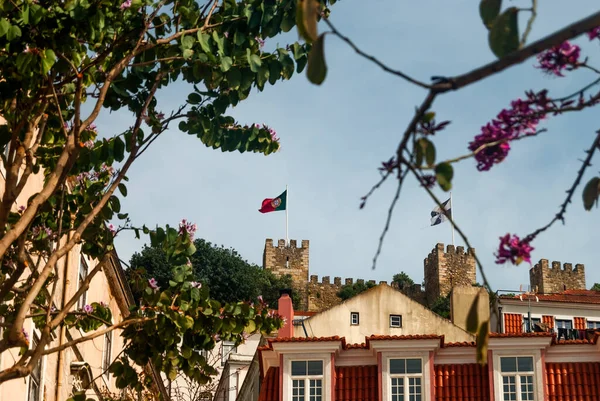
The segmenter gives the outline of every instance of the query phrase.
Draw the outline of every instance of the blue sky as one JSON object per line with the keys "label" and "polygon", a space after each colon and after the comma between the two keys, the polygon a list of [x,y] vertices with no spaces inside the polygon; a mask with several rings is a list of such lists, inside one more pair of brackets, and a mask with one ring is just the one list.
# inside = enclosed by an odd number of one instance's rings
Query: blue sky
{"label": "blue sky", "polygon": [[[277,196],[289,185],[289,238],[310,240],[310,274],[388,280],[397,272],[406,271],[419,283],[423,277],[423,260],[437,242],[451,243],[449,223],[429,228],[429,216],[434,204],[412,179],[405,184],[376,270],[371,270],[371,263],[395,187],[393,180],[377,191],[363,210],[359,210],[360,199],[378,179],[380,162],[391,158],[400,136],[426,92],[382,71],[357,55],[340,40],[328,36],[325,46],[329,71],[325,83],[320,88],[309,83],[304,74],[256,93],[230,112],[242,123],[263,122],[276,129],[282,141],[282,151],[267,157],[255,154],[224,153],[206,148],[198,140],[174,129],[164,134],[130,170],[129,196],[121,203],[136,225],[176,224],[184,217],[198,224],[197,236],[238,250],[248,260],[260,265],[265,238],[285,238],[285,212],[262,214],[257,211],[263,198]],[[528,285],[528,265],[497,266],[493,256],[500,236],[508,232],[523,236],[552,219],[575,176],[584,150],[589,147],[599,126],[594,117],[595,109],[552,118],[540,125],[549,131],[536,138],[515,143],[506,161],[487,172],[477,172],[473,159],[456,164],[453,194],[455,218],[475,246],[494,289],[518,289],[520,284]],[[368,3],[344,0],[334,5],[331,18],[339,30],[351,37],[357,45],[390,65],[426,82],[432,75],[457,75],[493,60],[475,1],[420,1],[374,0]],[[465,153],[469,142],[486,122],[526,90],[548,88],[554,97],[570,93],[594,79],[586,71],[576,71],[561,79],[546,76],[534,68],[532,59],[482,82],[438,98],[433,107],[439,120],[451,120],[453,124],[434,138],[439,160]],[[567,214],[566,225],[558,225],[535,240],[532,260],[546,259],[585,264],[588,287],[599,281],[598,256],[600,210],[583,211],[580,187]],[[541,2],[530,42],[597,11],[597,0],[571,2]],[[101,132],[119,132],[132,124],[131,115],[105,112],[97,122]],[[159,95],[159,108],[168,112],[186,100],[188,88],[178,85]],[[144,243],[123,232],[117,239],[117,251],[126,262]],[[597,42],[592,47],[583,36],[576,40],[590,60],[600,66]],[[269,41],[283,44],[296,38],[296,32]],[[599,170],[595,165],[586,175],[587,180]],[[435,191],[442,199],[448,196],[439,189]],[[512,2],[527,8],[529,2]],[[457,235],[456,245],[463,244]]]}

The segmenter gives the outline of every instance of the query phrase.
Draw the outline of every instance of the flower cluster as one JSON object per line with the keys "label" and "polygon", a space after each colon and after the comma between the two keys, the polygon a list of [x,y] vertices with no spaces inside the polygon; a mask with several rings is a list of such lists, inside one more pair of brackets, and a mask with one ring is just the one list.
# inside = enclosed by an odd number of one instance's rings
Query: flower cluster
{"label": "flower cluster", "polygon": [[120,5],[120,9],[123,10],[130,8],[132,4],[132,0],[126,0]]}
{"label": "flower cluster", "polygon": [[257,36],[256,38],[255,36],[255,39],[259,45],[259,48],[263,48],[265,44],[265,40],[264,40],[261,38]]}
{"label": "flower cluster", "polygon": [[84,304],[83,310],[85,313],[89,313],[88,314],[93,312],[93,307],[91,305],[87,304],[85,306]]}
{"label": "flower cluster", "polygon": [[195,233],[197,230],[197,225],[193,223],[189,222],[185,219],[184,219],[180,222],[179,227],[179,234],[183,236],[186,232],[187,233],[191,241],[193,241]]}
{"label": "flower cluster", "polygon": [[108,228],[109,231],[113,237],[117,234],[117,232],[113,224],[109,224],[107,228]]}
{"label": "flower cluster", "polygon": [[202,287],[202,283],[193,281],[193,282],[190,283],[193,289],[194,288],[201,289]]}
{"label": "flower cluster", "polygon": [[153,291],[154,289],[154,292],[158,291],[160,287],[159,286],[157,280],[154,278],[152,278],[148,280],[148,284]]}
{"label": "flower cluster", "polygon": [[600,26],[598,26],[587,33],[588,36],[590,40],[599,39],[600,39]]}
{"label": "flower cluster", "polygon": [[510,236],[510,234],[507,234],[500,238],[500,243],[498,251],[495,256],[496,256],[496,264],[503,264],[509,261],[514,264],[518,265],[523,261],[527,262],[531,264],[531,252],[534,248],[530,244],[528,239],[521,240],[517,235]]}
{"label": "flower cluster", "polygon": [[113,176],[115,172],[113,167],[103,163],[99,171],[91,172],[83,172],[76,176],[76,181],[79,185],[87,179],[91,181],[97,181],[101,176],[105,174],[109,177]]}
{"label": "flower cluster", "polygon": [[541,69],[547,73],[563,77],[562,70],[571,70],[577,68],[579,64],[580,51],[580,47],[569,42],[565,41],[560,45],[555,46],[539,54],[537,57],[539,64],[535,67]]}
{"label": "flower cluster", "polygon": [[32,238],[36,239],[43,233],[45,233],[47,237],[51,238],[54,234],[54,232],[49,228],[43,225],[41,226],[36,226],[32,228]]}
{"label": "flower cluster", "polygon": [[504,160],[510,149],[509,141],[513,140],[521,136],[535,134],[537,126],[550,110],[553,102],[547,98],[547,90],[543,90],[537,93],[531,92],[526,92],[526,99],[519,99],[512,101],[510,109],[504,109],[490,122],[481,128],[481,134],[477,135],[469,144],[469,150],[476,152],[475,156],[478,171],[487,171],[495,164]]}

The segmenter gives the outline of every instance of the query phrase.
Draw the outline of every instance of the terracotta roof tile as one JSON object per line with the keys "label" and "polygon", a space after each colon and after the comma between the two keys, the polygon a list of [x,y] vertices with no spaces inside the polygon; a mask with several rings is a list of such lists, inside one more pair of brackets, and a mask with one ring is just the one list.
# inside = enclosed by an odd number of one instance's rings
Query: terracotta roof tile
{"label": "terracotta roof tile", "polygon": [[548,332],[534,332],[530,333],[490,333],[490,338],[509,338],[530,337],[552,337],[554,333]]}
{"label": "terracotta roof tile", "polygon": [[504,313],[504,333],[522,333],[522,328],[523,318],[522,314]]}
{"label": "terracotta roof tile", "polygon": [[572,400],[583,401],[592,401],[600,399],[600,363],[596,362],[591,362],[587,363],[546,363],[546,388],[548,396],[548,401],[568,401]]}
{"label": "terracotta roof tile", "polygon": [[358,366],[338,367],[336,371],[335,401],[368,401],[377,400],[378,396],[378,386],[377,365],[370,366]]}
{"label": "terracotta roof tile", "polygon": [[[590,304],[600,304],[600,292],[591,290],[566,290],[559,293],[549,294],[535,294],[540,301],[559,302],[564,302]],[[519,299],[519,295],[512,296],[502,295],[501,294],[500,299]]]}
{"label": "terracotta roof tile", "polygon": [[328,337],[284,337],[269,339],[269,343],[282,342],[317,342],[338,341],[343,341],[345,344],[345,338],[337,336],[330,336]]}
{"label": "terracotta roof tile", "polygon": [[364,343],[347,344],[345,348],[346,349],[368,349],[368,348],[367,344],[363,342]]}
{"label": "terracotta roof tile", "polygon": [[574,328],[579,330],[583,330],[586,329],[586,319],[583,317],[574,317]]}
{"label": "terracotta roof tile", "polygon": [[463,341],[465,342],[452,342],[446,343],[444,344],[444,348],[451,347],[474,347],[476,346],[476,342],[469,342]]}
{"label": "terracotta roof tile", "polygon": [[434,380],[435,390],[435,401],[489,401],[489,384],[488,369],[487,365],[471,364],[447,364],[445,365],[434,365],[435,376]]}
{"label": "terracotta roof tile", "polygon": [[263,379],[260,389],[259,397],[258,401],[279,401],[279,367],[270,367]]}
{"label": "terracotta roof tile", "polygon": [[445,337],[442,335],[429,334],[427,335],[372,335],[366,338],[368,341],[381,340],[405,340],[436,339],[442,339]]}
{"label": "terracotta roof tile", "polygon": [[543,315],[542,318],[542,323],[546,324],[550,329],[554,328],[554,318],[553,316]]}

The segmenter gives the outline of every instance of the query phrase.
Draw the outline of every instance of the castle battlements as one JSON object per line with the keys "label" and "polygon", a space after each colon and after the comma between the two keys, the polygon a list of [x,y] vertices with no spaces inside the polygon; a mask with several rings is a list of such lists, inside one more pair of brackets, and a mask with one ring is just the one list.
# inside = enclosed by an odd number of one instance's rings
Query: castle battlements
{"label": "castle battlements", "polygon": [[562,263],[558,261],[551,261],[551,265],[547,259],[539,259],[541,260],[530,269],[530,282],[532,289],[539,293],[554,293],[570,289],[586,289],[585,276],[585,268],[583,264],[576,264],[574,268],[572,263]]}
{"label": "castle battlements", "polygon": [[476,272],[475,249],[471,248],[466,249],[461,246],[447,245],[444,252],[444,243],[438,243],[424,260],[424,277],[427,302],[431,304],[439,297],[446,297],[454,287],[461,286],[472,286],[476,281]]}
{"label": "castle battlements", "polygon": [[[317,285],[332,285],[340,287],[346,285],[354,285],[354,278],[346,278],[342,279],[341,277],[334,277],[332,282],[330,276],[323,276],[319,282],[319,275],[310,275],[310,281],[309,279],[310,284]],[[357,279],[356,282],[358,284],[363,284],[368,283],[373,284],[377,284],[376,280],[371,280]],[[388,284],[387,281],[380,281],[379,284]]]}
{"label": "castle battlements", "polygon": [[[298,248],[297,245],[297,240],[289,240],[289,246],[286,246],[285,239],[278,239],[277,244],[276,246],[273,246],[274,242],[273,243],[273,239],[266,239],[265,242],[265,248],[269,247],[270,248],[277,248],[281,249],[290,248]],[[308,251],[309,245],[309,240],[301,240],[301,244],[300,249],[307,249]]]}

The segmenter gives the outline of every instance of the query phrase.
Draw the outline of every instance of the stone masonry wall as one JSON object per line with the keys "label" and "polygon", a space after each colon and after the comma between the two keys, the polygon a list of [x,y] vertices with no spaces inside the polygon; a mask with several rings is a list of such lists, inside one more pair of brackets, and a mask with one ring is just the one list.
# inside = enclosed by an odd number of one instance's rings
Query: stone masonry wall
{"label": "stone masonry wall", "polygon": [[455,247],[452,245],[448,245],[444,253],[444,244],[439,242],[424,261],[424,271],[426,300],[430,304],[436,300],[440,296],[444,297],[448,295],[453,287],[468,286],[472,286],[476,281],[476,272],[475,249],[469,248],[466,252],[462,246]]}
{"label": "stone masonry wall", "polygon": [[[321,282],[318,281],[318,275],[311,275],[308,284],[308,311],[323,311],[341,303],[343,300],[336,295],[344,285],[354,285],[354,279],[350,278],[343,279],[340,277],[335,277],[332,283],[329,276],[323,276]],[[358,278],[357,283],[365,283],[365,280],[359,279]],[[370,283],[376,284],[375,280],[369,280]],[[384,281],[380,281],[379,284],[388,284]]]}
{"label": "stone masonry wall", "polygon": [[571,289],[578,289],[582,290],[586,289],[585,274],[584,264],[576,264],[574,269],[572,263],[564,263],[561,268],[561,262],[553,261],[550,268],[548,259],[541,259],[535,266],[530,269],[530,281],[531,289],[540,293],[555,293]]}
{"label": "stone masonry wall", "polygon": [[297,305],[299,310],[305,310],[308,306],[308,299],[307,286],[309,271],[309,240],[302,240],[300,249],[297,246],[297,240],[289,240],[289,246],[286,246],[284,239],[278,240],[277,246],[273,246],[273,239],[266,239],[263,257],[263,268],[271,270],[276,276],[280,277],[290,274],[295,284],[294,289],[300,294],[301,300],[301,305]]}

